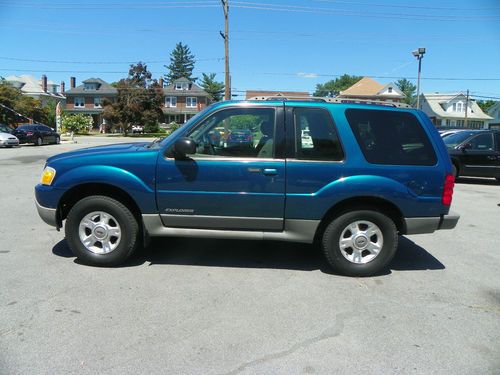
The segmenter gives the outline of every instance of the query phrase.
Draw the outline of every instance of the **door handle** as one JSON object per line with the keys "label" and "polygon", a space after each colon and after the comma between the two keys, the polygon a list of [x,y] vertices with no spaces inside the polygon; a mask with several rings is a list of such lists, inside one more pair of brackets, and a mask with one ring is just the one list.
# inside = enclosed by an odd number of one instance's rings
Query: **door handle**
{"label": "door handle", "polygon": [[274,176],[278,174],[277,169],[271,168],[266,168],[263,170],[263,174],[267,176]]}
{"label": "door handle", "polygon": [[491,160],[495,160],[499,157],[495,156],[487,156],[487,159]]}

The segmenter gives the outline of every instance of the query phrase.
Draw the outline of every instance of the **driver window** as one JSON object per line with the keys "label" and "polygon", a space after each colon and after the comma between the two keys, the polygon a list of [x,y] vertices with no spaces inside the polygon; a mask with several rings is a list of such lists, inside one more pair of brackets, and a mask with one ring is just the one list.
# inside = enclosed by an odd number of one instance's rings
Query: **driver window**
{"label": "driver window", "polygon": [[493,139],[492,134],[487,133],[476,136],[469,141],[471,145],[471,150],[481,151],[486,150],[493,150]]}
{"label": "driver window", "polygon": [[271,108],[236,108],[219,111],[208,118],[192,131],[188,136],[194,140],[197,144],[196,156],[250,157],[259,158],[272,158],[274,146],[275,110]]}

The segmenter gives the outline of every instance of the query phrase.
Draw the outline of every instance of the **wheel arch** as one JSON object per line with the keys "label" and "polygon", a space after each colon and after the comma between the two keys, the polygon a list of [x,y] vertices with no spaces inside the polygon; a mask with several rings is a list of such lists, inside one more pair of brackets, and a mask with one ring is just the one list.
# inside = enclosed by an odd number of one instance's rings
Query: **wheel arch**
{"label": "wheel arch", "polygon": [[129,208],[139,224],[142,228],[142,217],[140,208],[134,199],[124,190],[114,185],[102,183],[83,183],[75,186],[66,191],[59,201],[57,209],[57,215],[58,225],[62,226],[62,222],[67,216],[72,207],[80,200],[86,197],[94,195],[100,195],[109,197],[119,201]]}
{"label": "wheel arch", "polygon": [[384,214],[393,220],[399,233],[404,235],[406,232],[406,227],[403,214],[399,208],[393,203],[385,199],[379,197],[365,196],[360,196],[358,197],[352,197],[339,202],[330,208],[325,214],[321,220],[316,232],[314,239],[316,243],[321,237],[325,229],[332,219],[350,211],[359,210],[373,210]]}

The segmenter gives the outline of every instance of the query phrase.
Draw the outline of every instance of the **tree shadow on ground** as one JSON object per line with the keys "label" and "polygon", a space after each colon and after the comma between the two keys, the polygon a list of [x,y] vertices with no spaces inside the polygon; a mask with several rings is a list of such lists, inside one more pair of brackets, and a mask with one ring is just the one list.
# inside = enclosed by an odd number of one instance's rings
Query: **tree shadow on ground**
{"label": "tree shadow on ground", "polygon": [[[176,265],[214,267],[249,268],[284,269],[303,271],[311,271],[318,270],[328,274],[334,274],[331,270],[320,250],[313,245],[273,241],[255,241],[173,238],[155,238],[149,247],[140,251],[120,267],[132,267],[146,264],[150,266],[163,265]],[[446,268],[443,264],[426,250],[405,237],[400,237],[397,253],[387,269],[383,270],[378,276],[390,274],[391,270],[402,271],[429,270],[438,270]],[[53,247],[53,253],[58,256],[68,258],[74,257],[65,240],[62,240]],[[82,263],[76,258],[75,263]]]}

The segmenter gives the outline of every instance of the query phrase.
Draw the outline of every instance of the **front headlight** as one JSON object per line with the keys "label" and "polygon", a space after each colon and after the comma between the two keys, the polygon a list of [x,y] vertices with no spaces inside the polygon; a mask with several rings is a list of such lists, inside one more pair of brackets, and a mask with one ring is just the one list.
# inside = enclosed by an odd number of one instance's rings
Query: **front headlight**
{"label": "front headlight", "polygon": [[49,167],[45,167],[42,173],[41,180],[41,184],[44,185],[51,185],[56,174],[56,170],[53,168]]}

